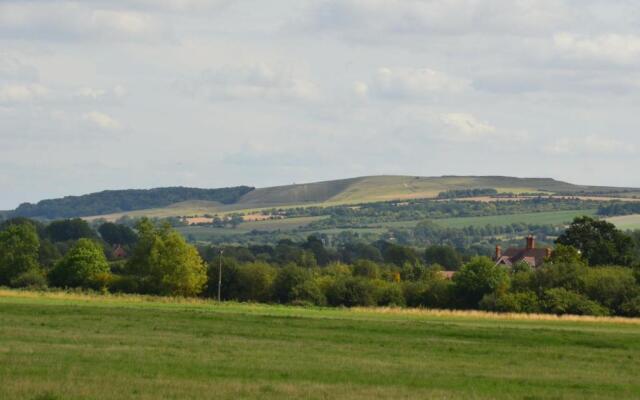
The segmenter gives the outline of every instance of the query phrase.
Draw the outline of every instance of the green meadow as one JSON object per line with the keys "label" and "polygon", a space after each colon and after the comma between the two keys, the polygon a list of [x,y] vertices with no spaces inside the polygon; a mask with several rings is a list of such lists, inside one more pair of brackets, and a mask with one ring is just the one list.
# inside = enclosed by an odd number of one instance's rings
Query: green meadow
{"label": "green meadow", "polygon": [[281,399],[285,398],[338,399],[404,398],[431,399],[625,399],[640,398],[640,325],[639,321],[589,318],[555,319],[551,316],[495,316],[478,313],[303,308],[126,296],[97,296],[0,290],[0,399]]}

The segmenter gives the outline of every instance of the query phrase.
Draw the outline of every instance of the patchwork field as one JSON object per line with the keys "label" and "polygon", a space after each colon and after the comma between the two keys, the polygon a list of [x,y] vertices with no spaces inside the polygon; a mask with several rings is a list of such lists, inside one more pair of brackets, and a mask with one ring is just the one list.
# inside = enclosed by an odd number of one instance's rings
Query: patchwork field
{"label": "patchwork field", "polygon": [[633,215],[620,216],[608,218],[606,220],[616,225],[619,229],[624,230],[631,230],[640,229],[640,214],[635,214]]}
{"label": "patchwork field", "polygon": [[128,297],[110,297],[22,292],[0,290],[0,399],[272,399],[293,398],[328,399],[412,398],[447,399],[628,399],[640,397],[640,381],[636,378],[640,365],[640,324],[634,320],[593,319],[555,319],[551,316],[514,319],[509,316],[420,311],[311,309],[264,305],[218,304],[212,302]]}
{"label": "patchwork field", "polygon": [[468,226],[472,226],[479,227],[489,225],[500,226],[509,225],[513,223],[540,224],[559,224],[570,223],[575,217],[585,215],[594,216],[597,210],[577,210],[529,213],[502,215],[497,216],[475,217],[449,218],[433,220],[441,226],[455,228],[462,228]]}

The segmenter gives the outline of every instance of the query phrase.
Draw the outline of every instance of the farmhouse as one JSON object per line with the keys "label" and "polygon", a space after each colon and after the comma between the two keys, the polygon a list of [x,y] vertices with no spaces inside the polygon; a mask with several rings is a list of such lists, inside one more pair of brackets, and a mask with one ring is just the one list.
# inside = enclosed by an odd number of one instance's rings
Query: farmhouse
{"label": "farmhouse", "polygon": [[502,265],[511,266],[519,262],[525,262],[535,268],[541,266],[547,257],[551,256],[552,250],[549,248],[535,248],[535,238],[531,235],[526,238],[526,248],[510,248],[503,252],[501,246],[497,245],[494,259],[497,265]]}

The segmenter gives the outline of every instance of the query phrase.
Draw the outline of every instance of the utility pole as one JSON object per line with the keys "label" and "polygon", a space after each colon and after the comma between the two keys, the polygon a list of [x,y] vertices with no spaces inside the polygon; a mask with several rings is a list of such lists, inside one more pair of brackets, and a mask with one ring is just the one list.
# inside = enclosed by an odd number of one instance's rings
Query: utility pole
{"label": "utility pole", "polygon": [[221,293],[222,273],[222,258],[224,250],[222,249],[220,249],[219,262],[219,270],[218,289],[218,295],[217,293],[218,302],[222,301],[221,300]]}

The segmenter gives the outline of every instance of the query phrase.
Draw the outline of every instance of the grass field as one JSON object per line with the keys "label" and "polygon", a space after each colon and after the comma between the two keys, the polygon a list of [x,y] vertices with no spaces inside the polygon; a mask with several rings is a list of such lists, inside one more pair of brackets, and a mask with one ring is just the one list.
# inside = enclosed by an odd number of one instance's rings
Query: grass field
{"label": "grass field", "polygon": [[591,216],[595,215],[596,210],[572,210],[568,211],[560,211],[533,213],[512,214],[495,216],[477,217],[448,218],[435,220],[433,221],[444,227],[461,228],[468,226],[474,226],[479,227],[489,225],[499,226],[508,225],[514,223],[539,224],[558,224],[569,223],[577,216],[587,215]]}
{"label": "grass field", "polygon": [[29,293],[0,290],[0,399],[274,399],[291,398],[326,399],[415,398],[428,399],[631,399],[640,397],[640,324],[636,321],[585,319],[566,320],[535,317],[520,319],[479,314],[438,313],[425,311],[306,309],[281,306],[222,304],[200,301],[174,301],[136,297],[108,297]]}
{"label": "grass field", "polygon": [[615,225],[622,230],[631,230],[640,229],[640,214],[632,214],[634,215],[619,216],[615,217],[607,218],[607,220]]}

